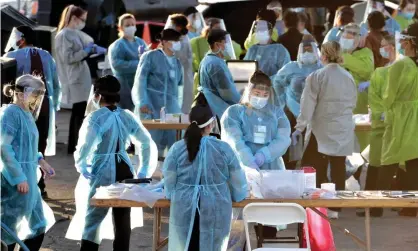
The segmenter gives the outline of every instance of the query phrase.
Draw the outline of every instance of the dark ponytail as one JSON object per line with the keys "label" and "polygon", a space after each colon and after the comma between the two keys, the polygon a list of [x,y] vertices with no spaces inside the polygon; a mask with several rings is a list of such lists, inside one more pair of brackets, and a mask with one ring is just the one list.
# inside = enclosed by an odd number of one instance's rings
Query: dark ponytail
{"label": "dark ponytail", "polygon": [[120,100],[120,94],[119,94],[121,86],[117,78],[111,75],[107,75],[98,79],[94,85],[93,89],[95,94],[100,94],[105,102],[109,104],[118,103]]}
{"label": "dark ponytail", "polygon": [[184,140],[185,138],[188,154],[188,158],[190,162],[193,162],[199,152],[201,139],[202,139],[202,134],[205,128],[199,128],[199,125],[202,125],[209,121],[214,116],[209,106],[205,105],[195,105],[191,110],[189,117],[191,123],[187,129],[185,133]]}

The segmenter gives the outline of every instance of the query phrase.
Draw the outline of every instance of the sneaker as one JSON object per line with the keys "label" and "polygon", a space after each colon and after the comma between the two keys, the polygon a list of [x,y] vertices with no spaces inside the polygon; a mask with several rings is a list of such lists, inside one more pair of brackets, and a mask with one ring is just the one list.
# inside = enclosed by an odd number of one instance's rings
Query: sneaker
{"label": "sneaker", "polygon": [[328,208],[327,212],[329,220],[330,219],[338,219],[339,217],[339,213],[335,211],[329,210]]}

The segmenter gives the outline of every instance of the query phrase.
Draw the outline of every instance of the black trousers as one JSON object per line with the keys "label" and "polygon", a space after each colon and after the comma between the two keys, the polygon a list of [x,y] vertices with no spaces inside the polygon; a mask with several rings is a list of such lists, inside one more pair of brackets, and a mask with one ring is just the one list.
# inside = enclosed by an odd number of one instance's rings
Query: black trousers
{"label": "black trousers", "polygon": [[188,250],[189,251],[196,251],[200,250],[200,226],[200,216],[198,210],[196,210],[193,228],[189,245]]}
{"label": "black trousers", "polygon": [[[23,241],[24,243],[30,251],[36,251],[40,250],[44,238],[44,234],[42,234],[30,239],[28,239]],[[16,243],[15,244],[9,245],[8,248],[9,251],[13,251],[15,249]],[[24,250],[20,247],[19,251],[23,251]]]}
{"label": "black trousers", "polygon": [[[130,218],[131,208],[112,208],[112,217],[114,228],[114,232],[115,238],[113,242],[113,251],[129,251],[130,242],[131,230]],[[128,165],[122,160],[119,163],[116,158],[116,181],[120,182],[124,180],[133,178],[133,176]],[[99,251],[99,244],[86,240],[81,240],[81,246],[80,251]]]}
{"label": "black trousers", "polygon": [[[289,147],[288,149],[284,155],[283,154],[283,159],[285,166],[287,170],[294,170],[296,169],[297,161],[290,161],[290,152]],[[291,131],[292,134],[295,130],[294,126],[295,127],[297,123],[297,121],[293,114],[291,112],[286,106],[284,109],[284,111],[290,123]],[[303,136],[302,138],[304,138]]]}
{"label": "black trousers", "polygon": [[[49,127],[49,120],[50,116],[49,111],[49,99],[47,95],[43,98],[43,102],[41,108],[36,124],[39,134],[38,151],[45,155],[45,151],[47,146],[47,142]],[[42,175],[38,183],[38,187],[40,188],[41,192],[44,192],[45,190],[44,174],[42,170],[41,168],[41,171]]]}
{"label": "black trousers", "polygon": [[70,121],[69,135],[68,142],[68,154],[72,154],[75,152],[78,139],[79,131],[82,125],[85,116],[85,112],[87,105],[87,101],[77,103],[73,104],[71,116]]}
{"label": "black trousers", "polygon": [[[330,182],[335,183],[336,190],[345,190],[345,177],[346,173],[345,162],[346,156],[329,156],[318,152],[318,144],[314,134],[311,134],[307,147],[302,158],[302,166],[313,166],[316,170],[316,184],[317,188],[320,188],[322,183]],[[329,163],[330,165],[331,181],[328,180],[327,171]],[[340,208],[331,208],[335,211],[340,211]]]}

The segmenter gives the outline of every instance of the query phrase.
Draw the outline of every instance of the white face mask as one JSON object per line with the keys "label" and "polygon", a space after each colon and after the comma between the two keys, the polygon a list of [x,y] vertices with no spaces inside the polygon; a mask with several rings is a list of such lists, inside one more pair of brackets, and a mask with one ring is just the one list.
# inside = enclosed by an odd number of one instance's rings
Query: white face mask
{"label": "white face mask", "polygon": [[85,22],[81,21],[76,25],[75,29],[80,30],[82,30],[85,26]]}
{"label": "white face mask", "polygon": [[302,64],[313,64],[317,62],[317,58],[314,53],[310,52],[306,52],[302,54],[301,57]]}
{"label": "white face mask", "polygon": [[269,33],[265,31],[266,32],[256,32],[255,37],[259,42],[260,44],[264,45],[268,43],[270,39],[270,37]]}
{"label": "white face mask", "polygon": [[202,23],[200,19],[196,19],[195,21],[194,19],[193,26],[194,28],[198,30],[199,29],[202,27]]}
{"label": "white face mask", "polygon": [[341,38],[340,41],[341,48],[344,50],[350,50],[354,49],[354,39],[351,39]]}
{"label": "white face mask", "polygon": [[172,52],[177,52],[181,50],[181,42],[179,41],[171,41],[172,45],[172,49],[171,47]]}
{"label": "white face mask", "polygon": [[380,54],[383,58],[387,58],[388,60],[389,56],[389,53],[384,49],[386,48],[381,47],[380,50]]}
{"label": "white face mask", "polygon": [[136,26],[127,26],[129,27],[124,27],[124,34],[129,37],[134,37],[135,35],[136,29],[137,31]]}
{"label": "white face mask", "polygon": [[102,95],[100,95],[98,100],[96,101],[93,97],[92,103],[95,109],[97,109],[97,110],[101,108],[100,106],[101,96]]}
{"label": "white face mask", "polygon": [[250,99],[250,103],[252,107],[256,109],[260,109],[264,108],[267,104],[268,100],[268,97],[264,98],[265,97],[261,97],[251,96]]}

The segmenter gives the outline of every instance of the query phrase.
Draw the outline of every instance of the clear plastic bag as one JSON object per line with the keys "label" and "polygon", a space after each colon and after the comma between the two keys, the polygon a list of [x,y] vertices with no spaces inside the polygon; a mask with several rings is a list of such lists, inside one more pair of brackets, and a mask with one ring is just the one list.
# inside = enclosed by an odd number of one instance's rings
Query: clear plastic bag
{"label": "clear plastic bag", "polygon": [[262,197],[267,199],[282,198],[301,198],[303,195],[305,184],[305,178],[303,170],[274,170],[270,171],[261,171],[261,180],[260,184]]}

